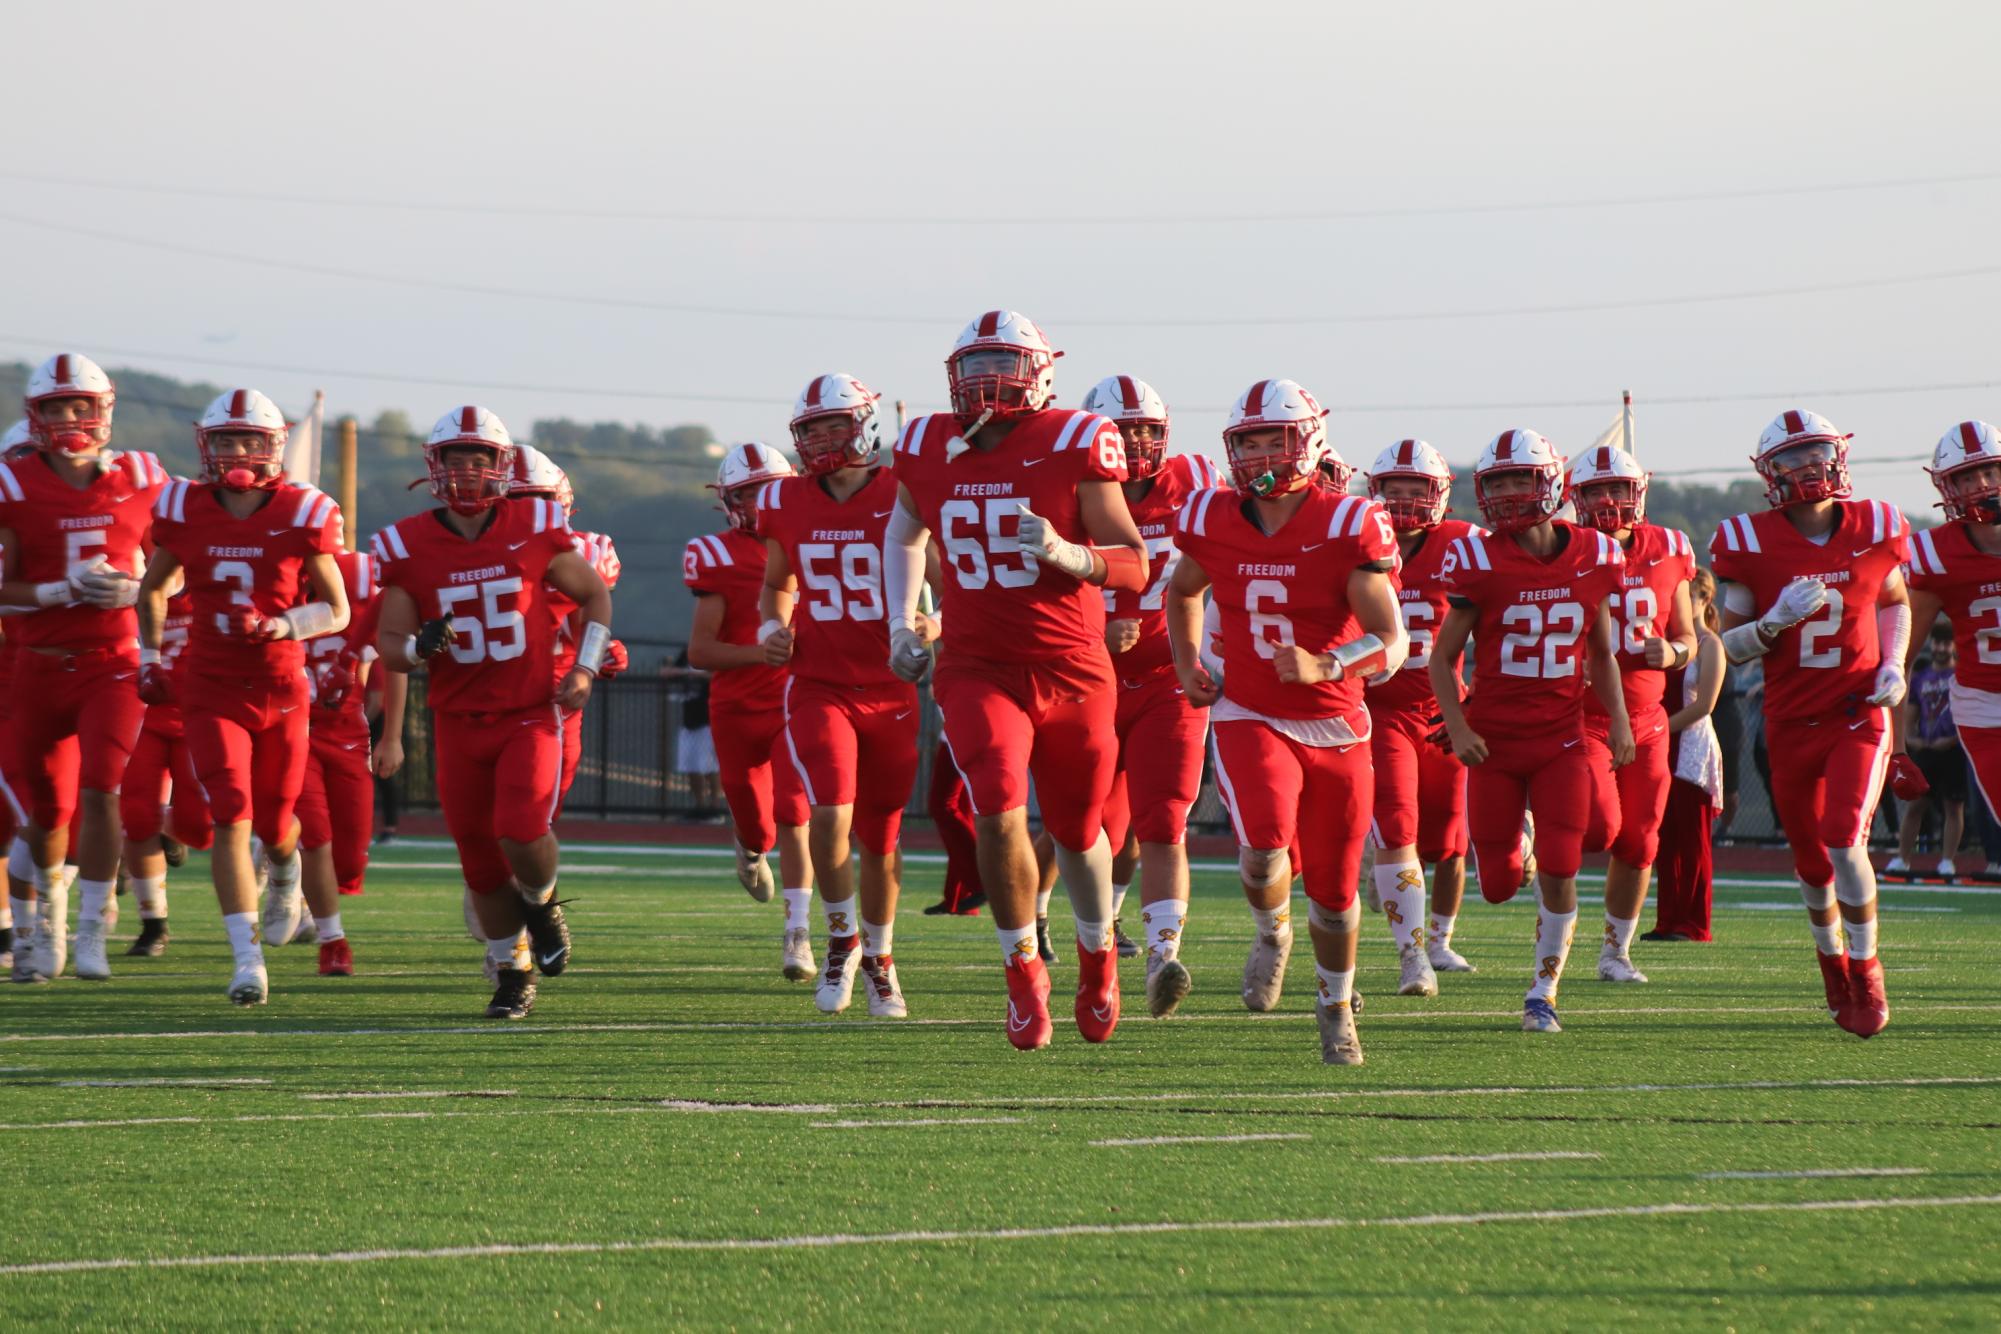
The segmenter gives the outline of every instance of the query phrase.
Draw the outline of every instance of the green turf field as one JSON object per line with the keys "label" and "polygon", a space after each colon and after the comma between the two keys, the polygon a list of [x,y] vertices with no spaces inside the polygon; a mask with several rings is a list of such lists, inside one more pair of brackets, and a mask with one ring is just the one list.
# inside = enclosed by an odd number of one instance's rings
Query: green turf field
{"label": "green turf field", "polygon": [[574,898],[575,962],[523,1024],[485,1021],[479,949],[466,939],[447,850],[397,847],[346,912],[361,975],[319,979],[310,947],[275,952],[270,1006],[246,1013],[227,1004],[228,957],[199,858],[175,876],[173,946],[159,961],[113,959],[114,981],[0,988],[0,1110],[9,1201],[0,1261],[4,1327],[858,1327],[957,1329],[1031,1326],[1378,1328],[2001,1327],[2001,895],[1885,887],[1883,946],[1894,1018],[1883,1037],[1862,1043],[1827,1021],[1801,910],[1779,881],[1720,887],[1716,945],[1634,945],[1650,987],[1596,983],[1595,901],[1586,905],[1556,1037],[1518,1031],[1534,910],[1469,906],[1455,942],[1483,972],[1445,979],[1437,1000],[1402,1000],[1380,918],[1369,925],[1362,963],[1364,1069],[1320,1066],[1303,935],[1283,1013],[1247,1016],[1236,995],[1250,924],[1229,876],[1201,873],[1185,953],[1197,985],[1180,1018],[1146,1021],[1137,959],[1125,965],[1129,1016],[1111,1045],[1086,1047],[1066,1022],[1074,960],[1058,964],[1055,1044],[1029,1056],[1006,1045],[996,946],[987,920],[923,918],[939,868],[917,862],[895,949],[913,1019],[824,1018],[778,971],[779,905],[751,905],[717,856],[574,848],[563,894]]}

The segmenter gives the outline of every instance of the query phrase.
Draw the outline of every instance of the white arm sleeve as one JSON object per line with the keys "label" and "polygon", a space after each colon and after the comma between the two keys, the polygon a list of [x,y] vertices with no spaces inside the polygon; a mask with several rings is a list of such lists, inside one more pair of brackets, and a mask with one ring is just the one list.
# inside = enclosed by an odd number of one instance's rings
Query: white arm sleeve
{"label": "white arm sleeve", "polygon": [[1902,671],[1908,650],[1911,632],[1911,612],[1908,603],[1880,604],[1877,611],[1877,622],[1881,655],[1881,664]]}
{"label": "white arm sleeve", "polygon": [[892,630],[910,628],[916,609],[918,591],[925,583],[925,544],[929,530],[899,503],[895,508],[886,527],[883,550],[884,594]]}
{"label": "white arm sleeve", "polygon": [[1763,656],[1770,651],[1771,645],[1760,632],[1758,622],[1750,621],[1723,632],[1721,639],[1727,657],[1732,664],[1740,664]]}

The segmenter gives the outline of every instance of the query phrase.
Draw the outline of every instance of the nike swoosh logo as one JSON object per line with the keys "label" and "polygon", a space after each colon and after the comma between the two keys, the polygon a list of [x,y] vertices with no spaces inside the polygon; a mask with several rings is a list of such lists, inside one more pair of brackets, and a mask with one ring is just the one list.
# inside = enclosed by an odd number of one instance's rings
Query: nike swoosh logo
{"label": "nike swoosh logo", "polygon": [[1025,1032],[1032,1022],[1027,1019],[1020,1018],[1012,1000],[1009,1007],[1008,1026],[1011,1033]]}
{"label": "nike swoosh logo", "polygon": [[527,544],[525,540],[525,541],[508,544],[508,550],[518,550]]}
{"label": "nike swoosh logo", "polygon": [[1112,1014],[1110,1007],[1093,1006],[1092,1010],[1093,1016],[1101,1023],[1111,1022]]}
{"label": "nike swoosh logo", "polygon": [[1569,749],[1581,744],[1579,740],[1574,739],[1563,743],[1562,749]]}
{"label": "nike swoosh logo", "polygon": [[894,513],[894,506],[892,509],[873,513],[874,517],[883,518],[888,517]]}
{"label": "nike swoosh logo", "polygon": [[1852,558],[1858,558],[1868,553],[1872,548],[1866,545],[1865,547],[1856,549],[1850,553]]}
{"label": "nike swoosh logo", "polygon": [[1857,730],[1868,720],[1859,720],[1848,725],[1848,730]]}
{"label": "nike swoosh logo", "polygon": [[563,955],[564,951],[559,950],[545,955],[538,954],[536,957],[539,964],[545,967],[558,959]]}
{"label": "nike swoosh logo", "polygon": [[281,706],[279,710],[281,715],[289,714],[290,712],[294,711],[297,706]]}
{"label": "nike swoosh logo", "polygon": [[909,716],[909,711],[907,710],[894,716],[893,721],[901,721]]}
{"label": "nike swoosh logo", "polygon": [[1302,545],[1299,550],[1303,553],[1314,551],[1328,544],[1324,542],[1307,545]]}
{"label": "nike swoosh logo", "polygon": [[1037,466],[1042,462],[1048,461],[1047,456],[1037,459],[1023,460],[1019,466],[1025,468]]}

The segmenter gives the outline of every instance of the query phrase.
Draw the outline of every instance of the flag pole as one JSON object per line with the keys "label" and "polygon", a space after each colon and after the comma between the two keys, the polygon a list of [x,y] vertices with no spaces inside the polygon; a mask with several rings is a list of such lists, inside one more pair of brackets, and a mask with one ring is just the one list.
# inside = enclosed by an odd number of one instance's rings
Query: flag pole
{"label": "flag pole", "polygon": [[1637,452],[1634,429],[1633,407],[1631,390],[1622,390],[1622,437],[1625,450],[1636,459]]}
{"label": "flag pole", "polygon": [[356,419],[348,414],[340,422],[340,456],[341,476],[339,502],[344,518],[343,529],[349,549],[355,551],[359,533],[359,521],[356,512],[358,448],[358,429]]}

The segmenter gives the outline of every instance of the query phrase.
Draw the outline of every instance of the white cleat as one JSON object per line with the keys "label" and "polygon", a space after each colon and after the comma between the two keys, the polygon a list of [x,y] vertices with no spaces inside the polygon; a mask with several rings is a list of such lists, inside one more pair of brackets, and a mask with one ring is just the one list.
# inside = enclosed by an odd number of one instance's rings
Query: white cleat
{"label": "white cleat", "polygon": [[1449,944],[1441,944],[1434,941],[1427,946],[1427,956],[1435,973],[1475,973],[1479,971],[1476,966],[1452,949]]}
{"label": "white cleat", "polygon": [[50,889],[42,900],[41,917],[31,954],[31,968],[36,981],[51,981],[61,976],[68,960],[68,877],[62,885]]}
{"label": "white cleat", "polygon": [[1323,1063],[1328,1065],[1357,1066],[1365,1063],[1352,1008],[1350,1004],[1323,1005],[1316,1002],[1315,1009],[1322,1046]]}
{"label": "white cleat", "polygon": [[1163,959],[1157,955],[1149,954],[1146,965],[1145,988],[1149,1014],[1155,1018],[1163,1018],[1172,1014],[1191,989],[1192,979],[1187,969],[1177,957]]}
{"label": "white cleat", "polygon": [[48,978],[35,972],[34,965],[35,946],[39,934],[36,921],[40,904],[30,905],[29,915],[25,920],[17,916],[10,976],[12,982],[22,984],[46,982]]}
{"label": "white cleat", "polygon": [[1289,929],[1281,934],[1273,935],[1260,932],[1254,940],[1243,970],[1242,997],[1247,1009],[1257,1012],[1266,1012],[1276,1008],[1282,991],[1286,968],[1293,945],[1293,934]]}
{"label": "white cleat", "polygon": [[227,993],[230,1001],[238,1007],[265,1004],[268,998],[268,974],[264,963],[260,960],[239,963]]}
{"label": "white cleat", "polygon": [[789,981],[801,981],[813,976],[816,971],[815,957],[810,942],[810,932],[804,928],[791,928],[784,933],[783,974]]}
{"label": "white cleat", "polygon": [[855,946],[845,950],[838,950],[829,945],[825,970],[815,994],[816,1007],[823,1013],[836,1014],[843,1012],[850,1005],[854,981],[862,959],[858,941]]}
{"label": "white cleat", "polygon": [[312,945],[318,942],[318,929],[309,910],[303,910],[297,929],[288,943],[296,945]]}
{"label": "white cleat", "polygon": [[765,854],[759,853],[753,854],[739,843],[735,843],[736,873],[740,884],[754,901],[761,903],[770,902],[775,892],[775,882]]}
{"label": "white cleat", "polygon": [[296,881],[287,886],[274,880],[269,883],[260,918],[260,936],[265,948],[277,948],[289,943],[297,933],[303,912],[303,896]]}
{"label": "white cleat", "polygon": [[1559,1033],[1563,1031],[1553,1004],[1548,1000],[1531,996],[1525,1000],[1522,1028],[1525,1032],[1548,1033]]}
{"label": "white cleat", "polygon": [[1423,947],[1414,943],[1400,948],[1400,978],[1399,995],[1408,996],[1435,997],[1438,993],[1437,979],[1429,958]]}
{"label": "white cleat", "polygon": [[1626,954],[1608,947],[1601,951],[1597,969],[1599,980],[1607,982],[1641,984],[1648,983],[1648,977],[1635,966]]}
{"label": "white cleat", "polygon": [[111,977],[106,944],[107,927],[102,920],[94,921],[79,921],[74,944],[75,974],[79,980],[107,980]]}
{"label": "white cleat", "polygon": [[908,1008],[900,988],[893,957],[886,955],[873,959],[864,958],[861,965],[868,982],[868,1010],[871,1017],[890,1018],[904,1018],[908,1016]]}

